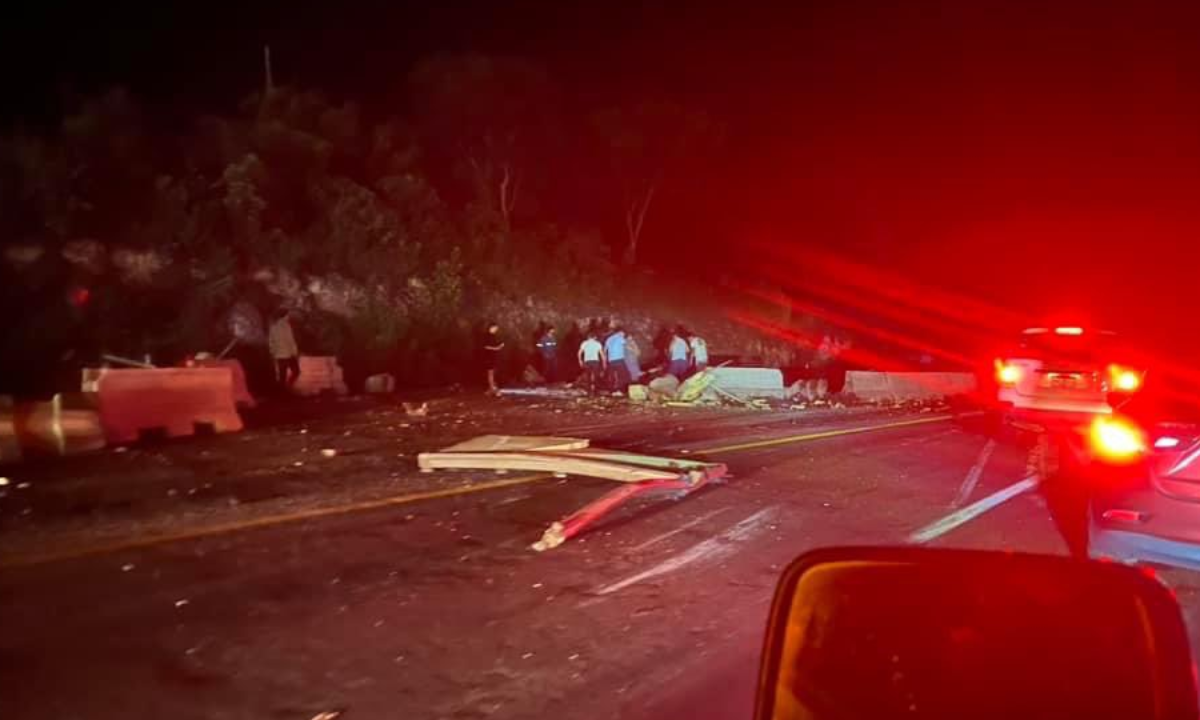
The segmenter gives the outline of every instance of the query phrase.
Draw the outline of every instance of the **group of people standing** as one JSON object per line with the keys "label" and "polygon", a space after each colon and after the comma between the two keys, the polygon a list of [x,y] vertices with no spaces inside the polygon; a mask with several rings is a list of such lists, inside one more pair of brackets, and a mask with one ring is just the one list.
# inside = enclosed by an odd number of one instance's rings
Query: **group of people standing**
{"label": "group of people standing", "polygon": [[[599,388],[623,392],[632,383],[639,382],[644,374],[642,366],[642,350],[636,339],[616,322],[603,327],[593,324],[576,347],[575,357],[582,374],[582,383],[593,395]],[[667,372],[681,379],[690,373],[706,368],[708,363],[707,344],[702,337],[679,327],[667,334],[664,350]],[[538,336],[535,346],[541,358],[544,377],[551,383],[559,379],[559,348],[556,329],[550,325]]]}

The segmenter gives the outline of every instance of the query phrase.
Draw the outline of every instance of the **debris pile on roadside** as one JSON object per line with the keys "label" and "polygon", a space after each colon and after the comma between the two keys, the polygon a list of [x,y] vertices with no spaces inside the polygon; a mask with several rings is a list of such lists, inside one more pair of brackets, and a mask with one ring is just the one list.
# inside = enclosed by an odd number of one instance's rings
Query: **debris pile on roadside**
{"label": "debris pile on roadside", "polygon": [[[682,379],[670,374],[657,375],[628,386],[624,391],[590,397],[584,389],[568,384],[564,385],[504,388],[499,391],[502,396],[522,398],[560,399],[590,402],[615,397],[637,404],[672,407],[723,406],[765,410],[801,410],[821,407],[840,408],[854,406],[868,406],[923,411],[942,409],[964,394],[957,388],[970,386],[956,373],[887,373],[854,371],[856,383],[836,393],[830,393],[830,382],[824,378],[801,378],[786,386],[781,369],[761,367],[730,367],[724,364],[698,371]],[[875,381],[881,388],[866,386],[864,380]]]}
{"label": "debris pile on roadside", "polygon": [[746,368],[719,366],[701,370],[681,381],[672,375],[664,375],[653,379],[644,385],[631,385],[628,390],[628,399],[640,402],[659,402],[671,406],[716,405],[729,405],[761,409],[785,407],[791,399],[783,384],[783,376],[781,370],[770,368]]}

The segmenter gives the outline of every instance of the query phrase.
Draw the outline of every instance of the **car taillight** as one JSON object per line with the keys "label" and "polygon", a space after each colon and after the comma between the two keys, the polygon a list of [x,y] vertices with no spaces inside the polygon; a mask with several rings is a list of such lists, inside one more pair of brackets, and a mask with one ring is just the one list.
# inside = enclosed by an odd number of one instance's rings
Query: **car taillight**
{"label": "car taillight", "polygon": [[1111,387],[1114,391],[1123,392],[1134,392],[1141,388],[1142,382],[1142,374],[1134,370],[1117,365],[1111,365],[1109,368]]}
{"label": "car taillight", "polygon": [[1136,425],[1122,418],[1110,417],[1101,417],[1094,420],[1089,433],[1090,446],[1096,454],[1107,460],[1117,462],[1130,462],[1135,460],[1147,450],[1146,434]]}
{"label": "car taillight", "polygon": [[1021,367],[1005,363],[997,359],[996,364],[996,377],[999,383],[1006,385],[1014,385],[1020,380],[1021,374]]}

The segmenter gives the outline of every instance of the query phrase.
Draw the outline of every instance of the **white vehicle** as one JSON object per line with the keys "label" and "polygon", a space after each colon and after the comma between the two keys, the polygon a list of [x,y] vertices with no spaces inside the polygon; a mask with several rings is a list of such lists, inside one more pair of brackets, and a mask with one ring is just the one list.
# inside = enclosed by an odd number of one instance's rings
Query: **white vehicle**
{"label": "white vehicle", "polygon": [[1049,420],[1073,418],[1077,419],[1112,413],[1113,395],[1134,393],[1142,386],[1143,373],[1123,363],[1115,334],[1108,331],[1093,331],[1078,327],[1032,328],[1024,330],[1016,347],[1004,357],[995,361],[998,405],[1013,419]]}

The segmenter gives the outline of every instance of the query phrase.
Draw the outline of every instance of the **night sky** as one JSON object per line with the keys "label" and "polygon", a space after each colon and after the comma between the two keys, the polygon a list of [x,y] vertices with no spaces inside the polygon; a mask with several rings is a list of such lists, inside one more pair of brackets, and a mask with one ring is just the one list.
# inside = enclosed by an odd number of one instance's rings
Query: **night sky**
{"label": "night sky", "polygon": [[[122,82],[167,112],[185,117],[199,109],[227,110],[261,82],[261,45],[272,44],[277,79],[353,97],[382,112],[403,112],[403,82],[413,59],[432,52],[475,51],[529,56],[546,64],[576,108],[643,96],[667,96],[706,108],[727,125],[727,143],[709,159],[709,198],[666,198],[647,226],[660,265],[696,245],[750,276],[771,269],[802,282],[811,269],[804,249],[817,248],[1029,312],[1073,308],[1111,326],[1169,334],[1200,326],[1193,320],[1200,190],[1200,3],[1008,2],[812,2],[714,5],[541,2],[438,2],[406,7],[394,2],[262,3],[160,3],[149,7],[42,3],[36,17],[4,22],[2,46],[7,119],[44,120],[60,98]],[[755,242],[795,259],[785,267],[755,254]]]}

